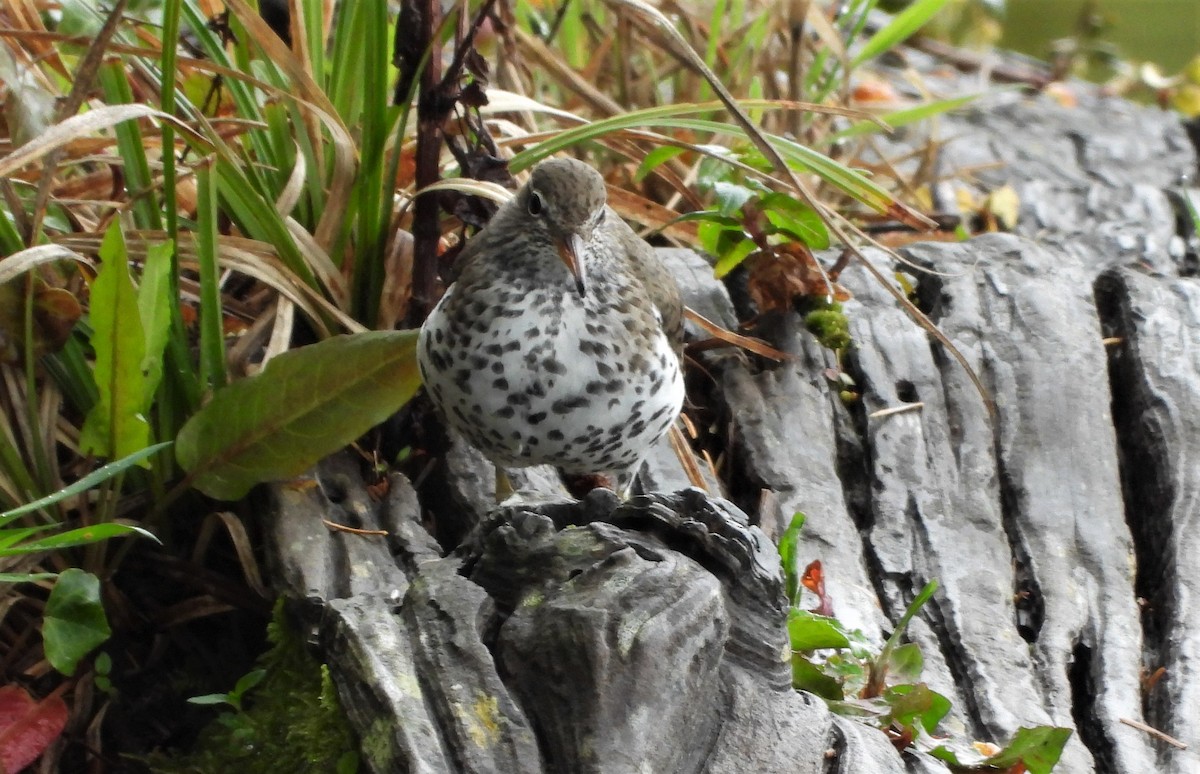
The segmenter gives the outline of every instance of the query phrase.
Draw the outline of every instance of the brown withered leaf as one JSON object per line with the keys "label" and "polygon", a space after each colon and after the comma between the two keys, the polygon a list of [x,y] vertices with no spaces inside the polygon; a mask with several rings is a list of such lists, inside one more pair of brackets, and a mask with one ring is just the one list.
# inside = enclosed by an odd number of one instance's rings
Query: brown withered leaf
{"label": "brown withered leaf", "polygon": [[[828,287],[814,256],[806,246],[795,241],[787,244],[774,246],[770,252],[759,251],[747,258],[744,264],[748,271],[748,291],[761,312],[789,309],[798,297],[824,297],[828,292]],[[834,281],[832,285],[835,301],[847,301],[852,296],[846,289]]]}
{"label": "brown withered leaf", "polygon": [[[37,356],[60,350],[67,340],[76,322],[82,314],[82,308],[78,299],[68,290],[45,285],[41,280],[35,280],[33,304],[33,335],[34,351]],[[0,286],[0,362],[18,363],[24,355],[25,332],[24,317],[25,303],[22,282],[14,281]]]}

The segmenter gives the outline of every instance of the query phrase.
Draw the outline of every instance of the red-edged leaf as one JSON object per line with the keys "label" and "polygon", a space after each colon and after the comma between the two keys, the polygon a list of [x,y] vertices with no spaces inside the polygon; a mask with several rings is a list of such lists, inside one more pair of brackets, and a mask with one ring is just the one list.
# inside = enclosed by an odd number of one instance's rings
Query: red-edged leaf
{"label": "red-edged leaf", "polygon": [[14,685],[0,686],[0,770],[7,772],[18,772],[35,761],[50,744],[63,732],[68,716],[68,708],[59,695],[52,694],[41,701],[36,701],[21,687]]}

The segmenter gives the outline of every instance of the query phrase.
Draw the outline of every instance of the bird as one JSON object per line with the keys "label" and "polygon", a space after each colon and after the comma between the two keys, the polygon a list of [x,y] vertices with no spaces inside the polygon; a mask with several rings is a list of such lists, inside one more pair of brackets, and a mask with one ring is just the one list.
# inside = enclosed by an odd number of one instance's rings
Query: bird
{"label": "bird", "polygon": [[418,367],[428,395],[444,420],[497,466],[497,500],[513,493],[505,469],[551,464],[565,473],[613,477],[617,493],[626,498],[650,447],[668,431],[681,412],[685,391],[682,369],[683,305],[677,283],[653,250],[607,204],[606,182],[596,169],[574,158],[551,158],[534,166],[525,185],[467,242],[455,262],[456,277],[423,323],[417,342]]}

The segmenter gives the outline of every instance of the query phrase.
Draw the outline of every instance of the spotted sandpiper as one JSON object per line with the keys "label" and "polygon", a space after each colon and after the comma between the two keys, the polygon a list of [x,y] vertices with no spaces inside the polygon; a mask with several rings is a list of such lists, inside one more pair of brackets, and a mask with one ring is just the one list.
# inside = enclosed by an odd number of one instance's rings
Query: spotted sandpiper
{"label": "spotted sandpiper", "polygon": [[552,159],[538,164],[523,187],[464,248],[456,261],[457,277],[424,323],[418,343],[419,366],[427,391],[446,421],[498,467],[498,498],[504,491],[503,469],[550,463],[567,473],[615,475],[617,492],[626,494],[651,445],[664,435],[681,410],[685,390],[681,372],[682,306],[677,285],[648,244],[606,205],[605,181],[595,169],[574,159]]}

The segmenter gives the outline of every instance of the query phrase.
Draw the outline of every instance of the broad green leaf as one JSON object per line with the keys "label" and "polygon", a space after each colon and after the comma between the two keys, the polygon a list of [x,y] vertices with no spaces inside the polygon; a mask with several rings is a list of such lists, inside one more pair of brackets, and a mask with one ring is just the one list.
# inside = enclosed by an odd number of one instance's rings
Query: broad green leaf
{"label": "broad green leaf", "polygon": [[55,669],[67,676],[73,675],[80,660],[109,638],[111,632],[100,598],[100,585],[97,577],[78,568],[69,568],[60,574],[47,600],[44,613],[43,639],[46,658]]}
{"label": "broad green leaf", "polygon": [[817,212],[789,195],[781,193],[772,193],[762,198],[760,205],[769,222],[776,228],[799,240],[813,250],[823,250],[829,247],[830,239],[827,227]]}
{"label": "broad green leaf", "polygon": [[168,241],[148,248],[137,296],[138,307],[145,338],[142,366],[144,398],[142,412],[148,411],[162,376],[163,356],[171,331],[171,256],[174,248],[172,242]]}
{"label": "broad green leaf", "polygon": [[810,692],[829,701],[839,701],[844,698],[842,687],[838,680],[824,672],[817,666],[799,654],[792,654],[792,665],[793,688]]}
{"label": "broad green leaf", "polygon": [[800,595],[800,575],[798,566],[797,551],[800,536],[806,517],[804,513],[798,511],[793,516],[788,526],[780,537],[778,547],[781,565],[785,581],[785,590],[789,605],[795,607],[798,603]]}
{"label": "broad green leaf", "polygon": [[1038,727],[1021,727],[1001,752],[986,759],[985,764],[1002,769],[1009,768],[1019,763],[1023,764],[1030,774],[1049,774],[1057,763],[1066,744],[1072,733],[1071,729],[1058,727],[1040,726]]}
{"label": "broad green leaf", "polygon": [[702,250],[712,256],[719,256],[739,241],[746,239],[742,226],[735,220],[719,214],[715,217],[698,217],[699,223],[697,229],[698,243]]}
{"label": "broad green leaf", "polygon": [[917,730],[917,722],[928,733],[933,733],[941,719],[950,711],[951,703],[948,698],[932,690],[924,683],[893,686],[885,692],[883,698],[889,707],[892,720],[907,728]]}
{"label": "broad green leaf", "polygon": [[197,488],[214,498],[232,500],[244,496],[254,484],[297,476],[322,457],[336,451],[391,415],[408,401],[420,386],[415,354],[417,330],[377,331],[337,337],[275,357],[259,375],[232,383],[220,392],[184,426],[177,439],[176,454]]}
{"label": "broad green leaf", "polygon": [[749,187],[724,181],[719,181],[714,184],[712,189],[716,200],[718,210],[722,215],[730,216],[739,211],[744,204],[754,196],[754,192]]}
{"label": "broad green leaf", "polygon": [[888,667],[889,674],[898,682],[911,682],[917,680],[920,676],[924,666],[922,654],[919,647],[916,643],[907,643],[897,647],[891,652]]}
{"label": "broad green leaf", "polygon": [[850,643],[840,623],[835,619],[798,609],[793,607],[789,612],[787,622],[789,641],[792,650],[806,652],[824,648],[848,648]]}
{"label": "broad green leaf", "polygon": [[164,442],[140,450],[122,459],[110,463],[96,470],[68,486],[52,494],[16,508],[0,513],[0,527],[21,515],[49,506],[94,487],[169,446],[172,442]]}
{"label": "broad green leaf", "polygon": [[757,249],[757,244],[751,239],[743,238],[728,249],[722,252],[714,268],[714,275],[719,279],[724,277]]}
{"label": "broad green leaf", "polygon": [[142,369],[146,340],[137,303],[136,292],[129,274],[126,246],[119,222],[115,219],[103,238],[100,250],[102,264],[91,288],[90,319],[93,330],[91,342],[96,354],[94,375],[100,398],[86,418],[79,442],[84,451],[105,458],[125,457],[146,447],[149,442],[149,427],[143,414],[147,399]]}

